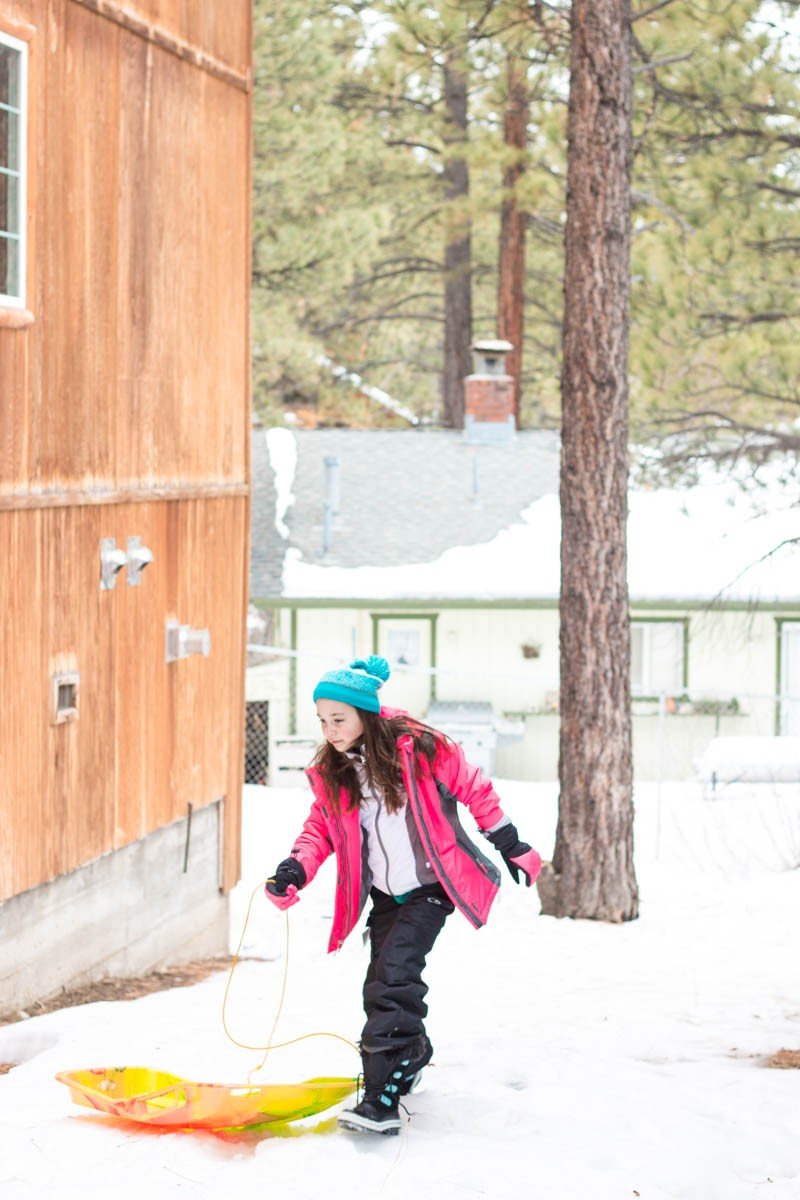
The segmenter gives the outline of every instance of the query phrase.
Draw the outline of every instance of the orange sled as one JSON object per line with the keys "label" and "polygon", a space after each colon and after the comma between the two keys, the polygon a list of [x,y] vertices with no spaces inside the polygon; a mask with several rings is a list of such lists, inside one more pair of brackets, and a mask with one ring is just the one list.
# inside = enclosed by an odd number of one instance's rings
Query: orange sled
{"label": "orange sled", "polygon": [[289,1122],[315,1115],[341,1102],[356,1090],[356,1080],[349,1078],[315,1078],[300,1083],[234,1086],[193,1082],[171,1074],[142,1067],[90,1069],[56,1074],[56,1079],[68,1087],[75,1103],[121,1118],[145,1124],[175,1129],[195,1128],[213,1130],[231,1129]]}

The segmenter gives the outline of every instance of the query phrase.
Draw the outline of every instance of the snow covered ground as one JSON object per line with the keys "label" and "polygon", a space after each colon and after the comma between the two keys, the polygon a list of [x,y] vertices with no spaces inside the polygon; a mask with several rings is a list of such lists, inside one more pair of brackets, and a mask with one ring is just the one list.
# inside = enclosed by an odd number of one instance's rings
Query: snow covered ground
{"label": "snow covered ground", "polygon": [[[764,1069],[763,1058],[784,1047],[800,1048],[800,796],[796,785],[755,796],[729,788],[718,800],[704,800],[690,784],[637,794],[637,870],[642,898],[640,920],[619,927],[541,918],[535,893],[504,884],[487,928],[476,934],[458,914],[451,918],[429,962],[430,1033],[437,1051],[422,1091],[409,1098],[410,1120],[398,1139],[341,1134],[327,1117],[301,1136],[166,1133],[120,1123],[73,1105],[54,1072],[98,1065],[149,1065],[200,1079],[242,1083],[262,1055],[231,1046],[220,1023],[225,976],[140,999],[64,1010],[0,1029],[0,1060],[22,1063],[0,1081],[0,1192],[1,1200],[172,1197],[302,1200],[495,1198],[537,1200],[795,1200],[800,1194],[800,1071]],[[356,1039],[360,1026],[360,987],[367,955],[356,932],[338,956],[325,955],[332,898],[332,866],[328,863],[290,915],[288,990],[276,1039],[322,1029]],[[257,897],[243,952],[269,961],[245,961],[236,970],[227,1023],[238,1040],[260,1044],[267,1038],[278,1004],[285,946],[285,918]],[[287,852],[308,803],[302,791],[249,788],[245,798],[244,879],[234,894],[231,933],[236,944],[251,891]],[[261,1079],[278,1081],[357,1071],[356,1055],[340,1041],[317,1039],[271,1053]],[[501,781],[496,785],[524,836],[549,855],[555,826],[554,789]]]}

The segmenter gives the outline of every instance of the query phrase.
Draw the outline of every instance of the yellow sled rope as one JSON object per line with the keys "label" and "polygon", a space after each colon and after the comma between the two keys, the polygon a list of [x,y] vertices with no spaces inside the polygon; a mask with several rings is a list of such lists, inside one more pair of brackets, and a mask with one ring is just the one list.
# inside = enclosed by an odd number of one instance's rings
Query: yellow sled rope
{"label": "yellow sled rope", "polygon": [[[101,1067],[58,1073],[55,1079],[69,1087],[73,1102],[123,1119],[174,1129],[228,1130],[290,1122],[318,1114],[344,1100],[356,1091],[357,1080],[350,1077],[320,1077],[296,1083],[252,1084],[228,1085],[194,1082],[172,1074],[145,1067]],[[262,1061],[249,1075],[263,1068],[270,1050],[315,1037],[324,1036],[343,1041],[358,1054],[358,1046],[337,1034],[324,1032],[306,1034],[279,1044],[272,1041],[283,1005],[287,980],[289,945],[289,921],[286,913],[286,948],[282,986],[277,1012],[267,1045],[253,1046],[236,1039],[228,1029],[225,1012],[229,991],[244,939],[254,898],[263,885],[259,884],[251,895],[240,940],[231,967],[223,1000],[222,1023],[229,1040],[245,1049],[265,1051]]]}

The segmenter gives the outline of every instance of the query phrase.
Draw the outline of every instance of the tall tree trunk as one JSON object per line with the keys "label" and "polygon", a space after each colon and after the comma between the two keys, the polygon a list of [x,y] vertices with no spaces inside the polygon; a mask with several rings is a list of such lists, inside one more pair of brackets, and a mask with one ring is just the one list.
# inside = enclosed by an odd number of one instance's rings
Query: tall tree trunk
{"label": "tall tree trunk", "polygon": [[459,429],[464,426],[464,379],[471,371],[472,309],[471,284],[471,221],[469,213],[469,170],[465,152],[468,135],[468,77],[463,58],[463,48],[448,52],[443,71],[446,118],[444,141],[444,182],[446,209],[445,224],[445,321],[442,390],[443,421],[446,426]]}
{"label": "tall tree trunk", "polygon": [[521,379],[524,331],[525,238],[527,215],[520,206],[517,190],[519,182],[525,170],[525,157],[529,116],[529,96],[524,62],[511,51],[507,64],[507,81],[508,93],[504,115],[504,144],[509,157],[503,172],[502,182],[503,196],[500,219],[498,286],[498,336],[510,342],[514,348],[506,360],[506,371],[514,379],[514,414],[516,426],[520,428]]}
{"label": "tall tree trunk", "polygon": [[573,0],[569,120],[562,404],[560,668],[561,672],[560,799],[555,855],[540,888],[545,913],[620,922],[638,916],[638,893],[633,865],[630,682],[630,635],[626,570],[628,398],[627,382],[630,276],[631,43],[629,0]]}

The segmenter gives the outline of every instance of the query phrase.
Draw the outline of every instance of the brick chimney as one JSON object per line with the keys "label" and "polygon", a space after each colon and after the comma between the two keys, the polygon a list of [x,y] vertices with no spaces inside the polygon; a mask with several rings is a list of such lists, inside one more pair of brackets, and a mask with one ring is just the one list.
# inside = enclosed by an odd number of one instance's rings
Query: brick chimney
{"label": "brick chimney", "polygon": [[512,344],[503,340],[481,340],[473,343],[474,373],[465,379],[465,436],[467,441],[474,444],[503,444],[512,440],[515,434],[514,407],[514,380],[505,370],[505,357],[513,348]]}

